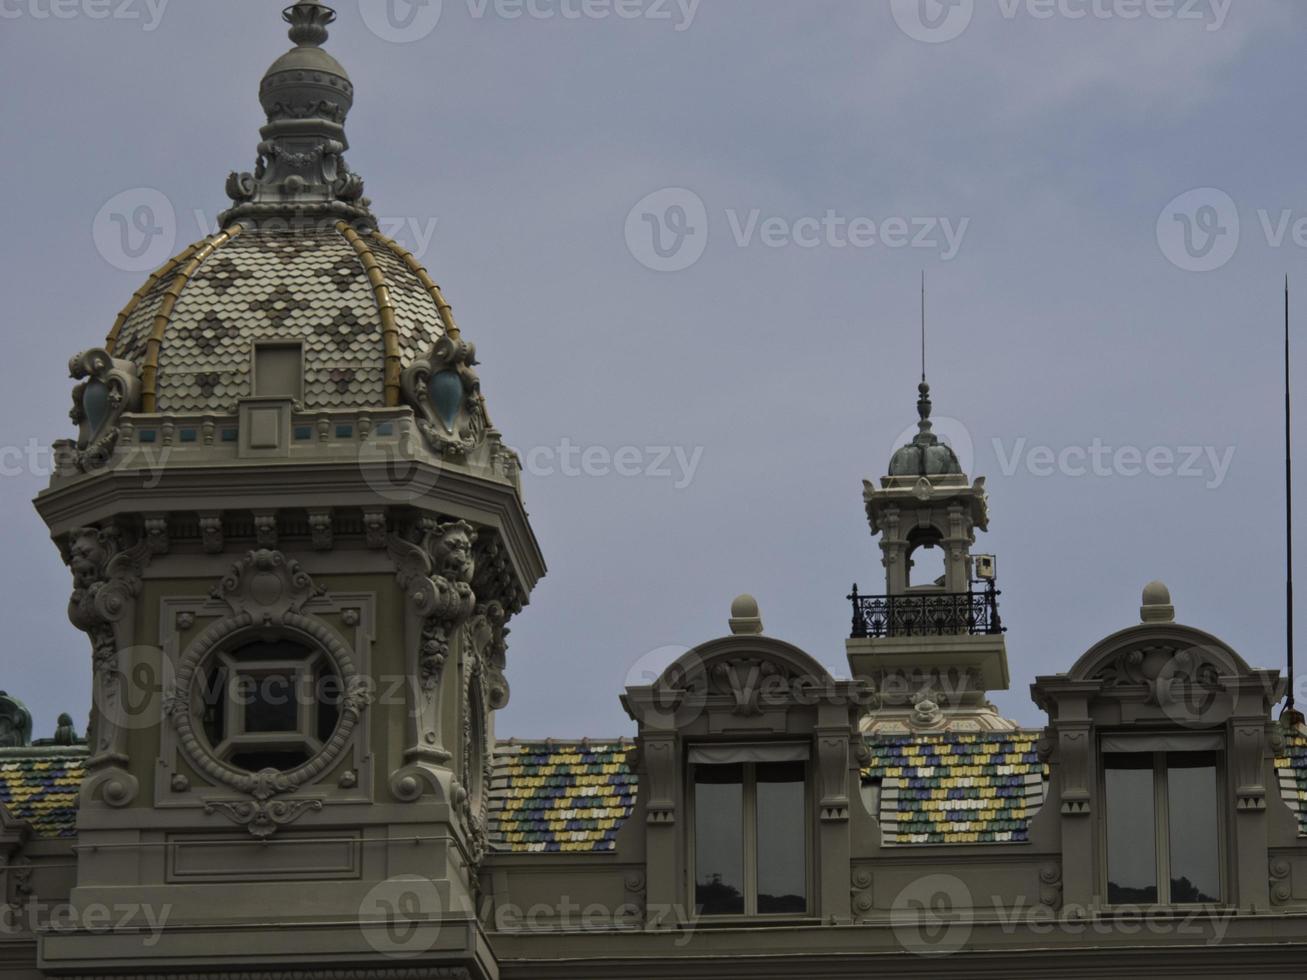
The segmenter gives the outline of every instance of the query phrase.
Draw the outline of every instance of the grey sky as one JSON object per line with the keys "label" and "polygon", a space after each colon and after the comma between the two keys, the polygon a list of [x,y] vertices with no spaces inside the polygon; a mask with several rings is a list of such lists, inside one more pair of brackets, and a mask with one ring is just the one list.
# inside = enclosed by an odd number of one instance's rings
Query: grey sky
{"label": "grey sky", "polygon": [[[917,274],[930,274],[931,368],[937,415],[960,420],[975,451],[971,474],[989,476],[992,528],[977,549],[998,554],[1014,690],[995,699],[1012,718],[1039,724],[1027,687],[1036,674],[1064,670],[1099,637],[1135,622],[1141,585],[1158,576],[1171,585],[1181,620],[1219,634],[1259,667],[1282,664],[1283,583],[1279,364],[1280,280],[1295,274],[1307,305],[1307,225],[1307,148],[1301,111],[1307,6],[1287,1],[980,0],[965,31],[943,44],[913,39],[915,3],[826,0],[579,1],[446,0],[433,32],[408,44],[383,40],[365,24],[359,0],[335,0],[341,16],[328,46],[355,78],[350,163],[410,248],[437,222],[424,258],[478,347],[490,411],[511,444],[536,457],[525,494],[551,570],[513,630],[509,661],[514,700],[499,722],[501,736],[612,736],[633,731],[617,700],[626,678],[725,631],[730,599],[743,590],[758,595],[766,627],[843,674],[849,584],[877,591],[883,572],[862,511],[861,479],[879,476],[915,414]],[[35,0],[0,0],[6,230],[0,241],[9,349],[0,396],[6,641],[0,685],[29,702],[43,737],[66,709],[83,725],[89,702],[90,646],[65,620],[69,578],[29,502],[45,481],[44,456],[29,464],[26,448],[70,435],[68,357],[101,342],[117,311],[144,279],[92,236],[97,214],[121,192],[152,187],[176,208],[176,251],[206,232],[223,206],[226,173],[252,166],[260,118],[256,83],[287,44],[277,2],[172,0],[100,0]],[[680,272],[650,271],[676,243],[666,226],[660,260],[636,202],[667,188],[687,188],[705,205],[708,235],[701,259]],[[1208,186],[1230,195],[1239,216],[1238,250],[1227,199],[1208,193],[1164,210],[1181,193]],[[968,10],[925,3],[950,34]],[[384,34],[383,0],[361,0]],[[1307,399],[1307,332],[1298,362]],[[657,446],[681,449],[659,468]],[[593,453],[565,459],[565,444]]]}

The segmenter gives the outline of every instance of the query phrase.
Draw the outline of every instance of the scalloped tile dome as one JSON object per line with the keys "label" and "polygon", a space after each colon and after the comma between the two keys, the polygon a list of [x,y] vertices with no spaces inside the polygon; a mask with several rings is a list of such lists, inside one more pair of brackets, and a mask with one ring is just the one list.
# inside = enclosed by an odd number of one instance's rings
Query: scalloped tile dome
{"label": "scalloped tile dome", "polygon": [[157,367],[153,377],[154,405],[147,400],[143,409],[167,413],[231,413],[239,399],[253,395],[251,367],[255,343],[281,341],[302,343],[304,353],[304,408],[383,407],[396,404],[398,392],[388,390],[387,381],[420,357],[447,329],[448,308],[437,288],[414,258],[400,246],[374,231],[355,235],[352,230],[272,231],[235,229],[190,247],[151,276],[120,315],[105,345],[112,356],[135,363],[149,393],[151,362]]}

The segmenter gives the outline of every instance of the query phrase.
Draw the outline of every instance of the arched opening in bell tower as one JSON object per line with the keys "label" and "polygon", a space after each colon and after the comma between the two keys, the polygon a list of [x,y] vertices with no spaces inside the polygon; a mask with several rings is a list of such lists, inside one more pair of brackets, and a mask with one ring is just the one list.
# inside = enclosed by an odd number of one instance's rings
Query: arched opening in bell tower
{"label": "arched opening in bell tower", "polygon": [[908,589],[913,591],[928,590],[941,590],[945,587],[946,575],[945,549],[942,544],[942,536],[937,529],[929,528],[909,536],[909,547],[906,564],[906,582]]}

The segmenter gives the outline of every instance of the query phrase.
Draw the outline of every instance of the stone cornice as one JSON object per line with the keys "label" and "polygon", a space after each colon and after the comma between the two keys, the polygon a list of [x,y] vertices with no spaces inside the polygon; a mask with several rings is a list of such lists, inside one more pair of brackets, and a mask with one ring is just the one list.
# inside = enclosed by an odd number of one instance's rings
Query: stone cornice
{"label": "stone cornice", "polygon": [[427,475],[429,491],[410,501],[388,501],[374,489],[393,480],[386,463],[354,460],[346,462],[246,463],[238,465],[174,467],[152,474],[133,469],[102,472],[43,491],[35,500],[35,506],[56,537],[80,526],[95,524],[126,514],[293,508],[299,510],[323,507],[383,507],[418,510],[495,526],[501,533],[519,579],[529,592],[545,573],[547,567],[521,499],[514,487],[500,480],[484,479],[449,465],[435,466],[420,461],[410,464]]}

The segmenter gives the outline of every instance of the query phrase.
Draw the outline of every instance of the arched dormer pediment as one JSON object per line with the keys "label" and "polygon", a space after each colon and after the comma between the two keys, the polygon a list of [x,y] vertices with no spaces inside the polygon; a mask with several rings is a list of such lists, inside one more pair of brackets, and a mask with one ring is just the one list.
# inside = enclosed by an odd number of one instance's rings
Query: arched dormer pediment
{"label": "arched dormer pediment", "polygon": [[1085,697],[1098,707],[1090,712],[1099,723],[1169,725],[1199,728],[1221,726],[1237,715],[1269,715],[1271,706],[1282,696],[1284,684],[1277,671],[1255,669],[1227,643],[1200,629],[1172,622],[1146,622],[1112,634],[1092,646],[1064,676],[1040,679],[1031,689],[1039,705],[1055,715],[1055,689]]}
{"label": "arched dormer pediment", "polygon": [[811,655],[786,641],[760,635],[735,635],[709,641],[686,652],[662,672],[652,684],[628,688],[622,700],[628,711],[644,730],[652,729],[700,734],[761,731],[781,734],[793,728],[791,713],[805,716],[801,724],[811,729],[817,709],[822,705],[840,707],[870,706],[872,695],[866,683],[837,679]]}
{"label": "arched dormer pediment", "polygon": [[1119,631],[1098,642],[1079,658],[1067,676],[1075,680],[1095,680],[1118,681],[1124,678],[1156,679],[1170,662],[1179,657],[1197,658],[1198,662],[1222,668],[1223,673],[1251,676],[1256,673],[1241,656],[1222,640],[1202,630],[1176,623],[1142,624]]}

